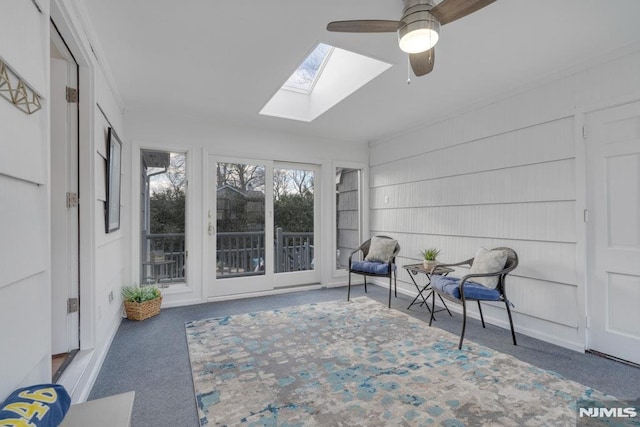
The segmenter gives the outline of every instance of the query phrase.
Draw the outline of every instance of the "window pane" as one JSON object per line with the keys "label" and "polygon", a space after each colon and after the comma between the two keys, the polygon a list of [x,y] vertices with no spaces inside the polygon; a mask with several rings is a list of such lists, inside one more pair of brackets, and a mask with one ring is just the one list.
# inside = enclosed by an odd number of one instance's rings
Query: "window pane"
{"label": "window pane", "polygon": [[142,150],[141,155],[141,283],[146,284],[154,283],[164,287],[172,283],[184,283],[186,271],[185,264],[185,220],[186,198],[186,153],[146,150]]}
{"label": "window pane", "polygon": [[320,43],[315,48],[298,68],[289,78],[282,87],[284,89],[290,89],[310,93],[312,90],[314,85],[321,73],[322,68],[332,49],[332,46]]}
{"label": "window pane", "polygon": [[217,163],[217,194],[216,271],[217,278],[264,275],[265,251],[265,166],[261,165],[233,163]]}
{"label": "window pane", "polygon": [[274,194],[275,258],[274,269],[275,273],[310,270],[314,270],[314,174],[313,170],[295,169],[274,169]]}
{"label": "window pane", "polygon": [[360,221],[361,216],[360,209],[360,170],[356,169],[336,168],[336,222],[337,226],[336,235],[336,269],[344,269],[348,267],[348,260],[349,254],[359,246],[361,238]]}

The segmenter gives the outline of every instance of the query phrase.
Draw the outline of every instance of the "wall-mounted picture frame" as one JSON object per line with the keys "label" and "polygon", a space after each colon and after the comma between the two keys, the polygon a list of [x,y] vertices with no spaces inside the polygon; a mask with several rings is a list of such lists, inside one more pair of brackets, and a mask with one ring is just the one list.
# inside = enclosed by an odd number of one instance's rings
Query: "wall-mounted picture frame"
{"label": "wall-mounted picture frame", "polygon": [[105,226],[106,233],[114,232],[120,228],[120,212],[121,190],[121,161],[122,143],[113,129],[109,126],[107,136],[107,168],[106,185],[105,222]]}

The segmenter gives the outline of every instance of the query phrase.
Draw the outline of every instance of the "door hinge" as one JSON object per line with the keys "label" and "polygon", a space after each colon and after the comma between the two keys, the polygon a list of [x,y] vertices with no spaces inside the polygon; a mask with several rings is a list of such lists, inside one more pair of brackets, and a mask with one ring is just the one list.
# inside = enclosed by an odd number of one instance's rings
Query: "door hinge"
{"label": "door hinge", "polygon": [[582,126],[582,135],[583,139],[587,139],[587,133],[586,126]]}
{"label": "door hinge", "polygon": [[77,193],[73,192],[67,192],[66,195],[66,207],[68,208],[72,208],[77,206],[78,204],[78,197]]}
{"label": "door hinge", "polygon": [[68,314],[78,312],[79,310],[79,303],[78,298],[69,298],[67,301],[67,312]]}
{"label": "door hinge", "polygon": [[66,101],[69,103],[77,103],[78,101],[78,93],[77,89],[68,87],[66,87]]}
{"label": "door hinge", "polygon": [[588,223],[589,221],[589,211],[586,209],[584,209],[583,214],[583,219],[585,223]]}
{"label": "door hinge", "polygon": [[587,316],[585,319],[585,323],[586,329],[590,329],[590,318]]}

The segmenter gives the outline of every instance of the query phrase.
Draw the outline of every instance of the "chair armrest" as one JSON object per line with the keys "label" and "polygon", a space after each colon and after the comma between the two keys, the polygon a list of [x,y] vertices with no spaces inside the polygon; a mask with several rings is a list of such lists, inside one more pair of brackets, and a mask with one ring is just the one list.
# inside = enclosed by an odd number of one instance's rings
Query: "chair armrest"
{"label": "chair armrest", "polygon": [[477,277],[488,277],[505,275],[514,268],[507,268],[509,269],[504,269],[500,271],[492,273],[480,273],[468,274],[464,276],[460,279],[459,287],[459,291],[462,299],[464,299],[464,286],[465,282],[472,278]]}
{"label": "chair armrest", "polygon": [[400,248],[397,244],[395,249],[394,247],[394,251],[388,261],[389,268],[391,268],[392,265],[395,264],[396,257],[399,253],[400,252]]}
{"label": "chair armrest", "polygon": [[349,271],[351,269],[352,259],[353,255],[354,255],[357,253],[362,251],[361,246],[351,252],[350,253],[348,259],[348,267]]}
{"label": "chair armrest", "polygon": [[461,282],[466,281],[470,278],[477,277],[487,277],[498,276],[504,274],[505,274],[506,270],[501,270],[501,271],[493,273],[480,273],[468,274],[464,276],[460,279]]}

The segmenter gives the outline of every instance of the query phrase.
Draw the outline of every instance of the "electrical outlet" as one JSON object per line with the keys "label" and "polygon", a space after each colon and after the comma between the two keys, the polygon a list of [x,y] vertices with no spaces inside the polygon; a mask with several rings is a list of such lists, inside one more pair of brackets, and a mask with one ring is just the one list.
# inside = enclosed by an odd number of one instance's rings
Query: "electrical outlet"
{"label": "electrical outlet", "polygon": [[109,303],[112,303],[114,298],[113,291],[110,291],[109,295],[108,296]]}

